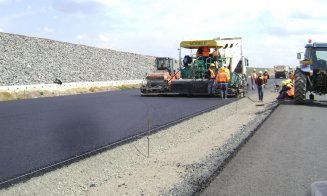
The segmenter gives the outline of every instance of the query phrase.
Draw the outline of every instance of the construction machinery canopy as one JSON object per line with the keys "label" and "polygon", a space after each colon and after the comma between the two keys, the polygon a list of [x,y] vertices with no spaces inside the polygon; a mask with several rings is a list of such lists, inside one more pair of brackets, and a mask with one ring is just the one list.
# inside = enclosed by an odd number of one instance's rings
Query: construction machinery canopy
{"label": "construction machinery canopy", "polygon": [[220,48],[224,46],[220,44],[215,40],[195,40],[193,41],[183,41],[180,43],[180,47],[182,48],[193,49],[197,49],[203,47],[216,48]]}

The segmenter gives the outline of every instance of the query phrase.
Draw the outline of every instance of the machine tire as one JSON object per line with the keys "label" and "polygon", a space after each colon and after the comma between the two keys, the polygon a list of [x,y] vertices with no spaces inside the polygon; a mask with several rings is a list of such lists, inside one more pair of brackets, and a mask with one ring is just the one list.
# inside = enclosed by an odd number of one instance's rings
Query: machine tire
{"label": "machine tire", "polygon": [[306,86],[307,82],[305,74],[302,73],[300,69],[296,69],[295,74],[294,94],[294,102],[297,104],[304,104],[306,97]]}

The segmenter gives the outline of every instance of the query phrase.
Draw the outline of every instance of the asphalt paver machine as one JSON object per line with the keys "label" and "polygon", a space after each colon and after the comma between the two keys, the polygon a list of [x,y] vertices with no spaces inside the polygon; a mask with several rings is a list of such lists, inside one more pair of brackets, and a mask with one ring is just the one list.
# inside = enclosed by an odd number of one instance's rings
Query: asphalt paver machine
{"label": "asphalt paver machine", "polygon": [[[242,45],[241,38],[218,38],[210,40],[201,40],[183,41],[180,43],[179,54],[179,67],[177,71],[171,70],[168,76],[160,75],[160,81],[156,81],[156,73],[147,74],[144,83],[141,88],[142,95],[185,95],[189,96],[194,95],[208,95],[208,68],[213,61],[212,52],[215,48],[218,49],[220,55],[217,69],[225,64],[230,71],[231,75],[228,90],[228,95],[238,96],[245,95],[247,86],[246,67],[248,65],[248,61],[242,54]],[[209,54],[205,56],[197,54],[197,51],[204,49],[205,47]],[[157,62],[157,67],[159,70],[160,66]],[[219,91],[215,94],[218,95]],[[185,56],[182,58],[182,54]]]}

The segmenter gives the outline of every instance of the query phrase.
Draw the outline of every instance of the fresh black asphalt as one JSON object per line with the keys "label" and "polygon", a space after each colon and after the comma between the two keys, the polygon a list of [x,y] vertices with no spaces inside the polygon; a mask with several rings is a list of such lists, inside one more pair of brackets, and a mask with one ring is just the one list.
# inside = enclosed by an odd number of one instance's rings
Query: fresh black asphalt
{"label": "fresh black asphalt", "polygon": [[145,132],[148,130],[148,119],[150,122],[151,128],[155,129],[165,125],[206,110],[221,106],[236,99],[222,100],[218,98],[194,97],[141,97],[138,89],[121,91],[68,96],[0,102],[0,186],[7,184],[13,179],[64,161],[68,159],[72,159],[105,146],[109,146],[120,141]]}

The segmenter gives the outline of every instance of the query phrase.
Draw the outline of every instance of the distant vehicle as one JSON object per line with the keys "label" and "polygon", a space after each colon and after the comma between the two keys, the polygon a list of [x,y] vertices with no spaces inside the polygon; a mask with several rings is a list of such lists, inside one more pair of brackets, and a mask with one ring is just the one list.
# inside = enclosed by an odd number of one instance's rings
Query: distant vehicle
{"label": "distant vehicle", "polygon": [[294,85],[295,89],[294,94],[294,99],[295,103],[299,104],[303,104],[306,98],[306,94],[309,90],[310,94],[309,98],[312,100],[314,99],[313,93],[321,95],[323,94],[327,94],[327,43],[313,43],[310,39],[309,42],[305,47],[304,57],[302,54],[304,53],[298,53],[297,57],[300,61],[300,66],[296,68],[295,73],[295,81]]}
{"label": "distant vehicle", "polygon": [[286,65],[275,65],[274,68],[275,78],[288,78],[290,70],[290,66]]}

